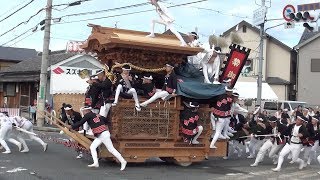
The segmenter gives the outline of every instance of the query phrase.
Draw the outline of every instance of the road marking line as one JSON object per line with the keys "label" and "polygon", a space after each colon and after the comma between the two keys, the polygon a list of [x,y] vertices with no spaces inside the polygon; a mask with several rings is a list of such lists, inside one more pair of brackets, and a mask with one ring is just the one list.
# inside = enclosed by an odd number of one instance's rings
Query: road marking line
{"label": "road marking line", "polygon": [[13,173],[21,171],[26,171],[27,169],[20,167],[16,168],[15,168],[11,170],[5,171],[8,173]]}

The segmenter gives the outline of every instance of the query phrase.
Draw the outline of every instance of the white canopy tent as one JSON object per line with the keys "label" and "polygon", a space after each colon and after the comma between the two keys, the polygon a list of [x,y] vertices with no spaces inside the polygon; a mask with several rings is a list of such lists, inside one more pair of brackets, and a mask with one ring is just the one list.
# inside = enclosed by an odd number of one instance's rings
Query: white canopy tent
{"label": "white canopy tent", "polygon": [[[257,97],[257,82],[237,82],[234,88],[238,91],[240,100],[241,99],[256,99]],[[262,83],[262,100],[274,100],[274,101],[278,100],[278,97],[269,85],[268,83]]]}

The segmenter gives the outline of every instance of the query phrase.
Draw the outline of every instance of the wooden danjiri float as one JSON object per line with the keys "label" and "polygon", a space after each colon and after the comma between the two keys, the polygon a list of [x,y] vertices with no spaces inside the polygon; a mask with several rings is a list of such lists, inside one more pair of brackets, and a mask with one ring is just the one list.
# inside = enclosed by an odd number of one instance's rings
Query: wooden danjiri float
{"label": "wooden danjiri float", "polygon": [[[118,105],[112,108],[110,114],[112,125],[111,131],[113,144],[116,148],[128,162],[143,162],[147,159],[153,157],[158,157],[167,162],[172,162],[182,166],[187,166],[195,162],[203,161],[207,157],[221,157],[226,155],[227,151],[227,141],[221,140],[216,143],[217,149],[211,149],[209,148],[212,131],[210,119],[210,109],[208,105],[202,105],[199,110],[200,118],[199,124],[203,126],[204,130],[199,139],[200,144],[195,145],[184,142],[180,133],[180,117],[179,119],[180,112],[183,108],[181,97],[177,96],[167,101],[158,100],[138,112],[135,109],[134,101],[130,99],[120,99]],[[95,54],[102,64],[106,65],[110,68],[109,73],[121,64],[130,63],[133,72],[140,73],[147,71],[159,75],[159,79],[163,79],[164,71],[163,67],[166,63],[171,62],[177,64],[183,63],[188,56],[192,56],[204,50],[200,48],[182,47],[178,39],[173,35],[156,34],[156,38],[151,38],[145,37],[149,33],[135,31],[103,27],[89,24],[92,29],[92,33],[82,47],[85,51]],[[79,144],[88,149],[94,137],[67,130],[60,123],[59,127],[68,135],[75,139]],[[105,149],[105,145],[99,148],[99,157],[114,160],[114,157]],[[146,100],[140,96],[139,101],[142,102]]]}

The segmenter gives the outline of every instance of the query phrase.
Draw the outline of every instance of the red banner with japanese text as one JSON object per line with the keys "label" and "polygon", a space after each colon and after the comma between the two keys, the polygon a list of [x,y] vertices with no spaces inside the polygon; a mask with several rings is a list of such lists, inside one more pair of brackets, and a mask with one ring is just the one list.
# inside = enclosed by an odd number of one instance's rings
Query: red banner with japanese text
{"label": "red banner with japanese text", "polygon": [[247,60],[251,50],[250,49],[233,44],[229,47],[231,50],[228,56],[228,58],[226,62],[224,62],[225,64],[225,66],[222,70],[222,74],[220,76],[220,81],[221,83],[224,79],[229,78],[231,79],[231,84],[230,82],[231,87],[234,87],[243,67],[245,64]]}

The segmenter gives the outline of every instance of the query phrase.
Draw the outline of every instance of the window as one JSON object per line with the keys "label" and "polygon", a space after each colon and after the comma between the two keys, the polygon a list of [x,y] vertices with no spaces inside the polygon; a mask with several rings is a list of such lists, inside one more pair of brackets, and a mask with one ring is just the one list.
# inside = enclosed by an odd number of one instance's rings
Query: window
{"label": "window", "polygon": [[281,103],[273,102],[265,102],[264,105],[264,109],[267,110],[278,110],[281,105]]}
{"label": "window", "polygon": [[250,75],[251,72],[252,74],[253,66],[253,62],[252,64],[253,60],[254,59],[250,59],[248,58],[245,64],[242,69],[241,74],[241,75],[246,77]]}
{"label": "window", "polygon": [[311,59],[311,72],[320,72],[320,59]]}
{"label": "window", "polygon": [[243,30],[242,28],[243,33],[246,33],[247,26],[245,25],[243,25]]}
{"label": "window", "polygon": [[306,103],[294,103],[292,102],[290,103],[293,110],[294,109],[297,108],[300,104],[302,107],[306,107]]}
{"label": "window", "polygon": [[290,107],[288,103],[284,103],[284,108],[282,109],[286,109],[290,111]]}
{"label": "window", "polygon": [[15,96],[16,88],[15,84],[13,83],[7,83],[9,84],[4,84],[4,96]]}

